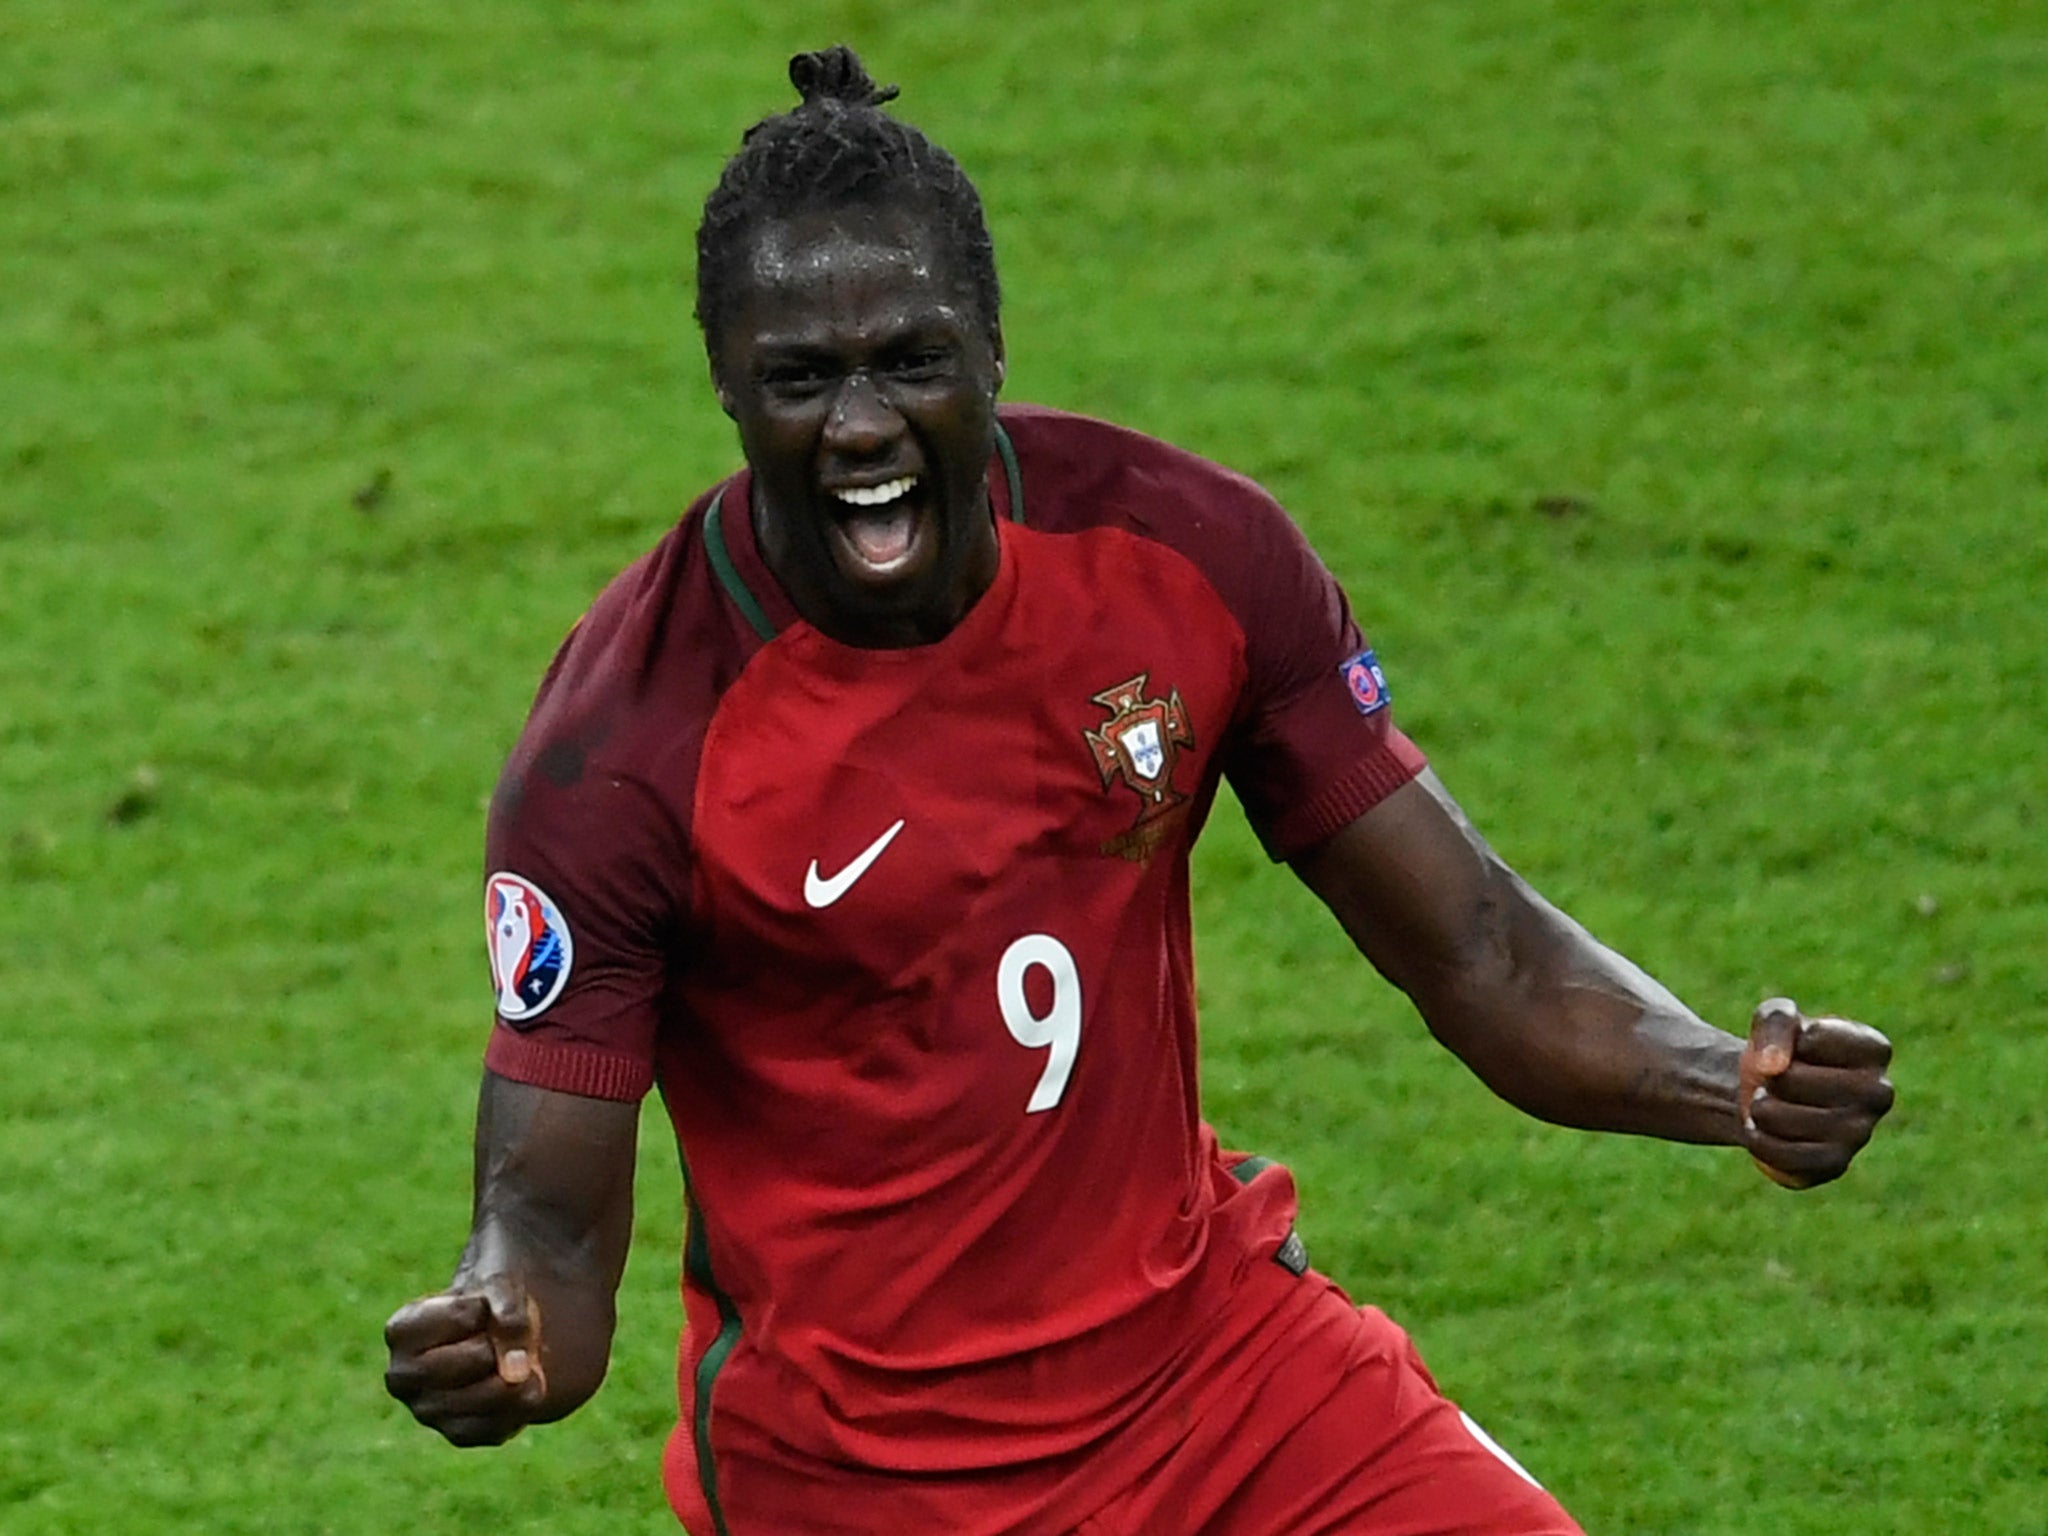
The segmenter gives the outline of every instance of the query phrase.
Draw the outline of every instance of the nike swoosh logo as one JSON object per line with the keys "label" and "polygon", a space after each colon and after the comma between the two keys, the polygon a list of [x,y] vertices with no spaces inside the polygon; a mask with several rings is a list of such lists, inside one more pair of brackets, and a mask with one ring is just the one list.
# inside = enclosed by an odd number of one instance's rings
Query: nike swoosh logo
{"label": "nike swoosh logo", "polygon": [[805,877],[804,896],[808,905],[815,909],[823,909],[835,903],[862,877],[906,824],[904,819],[900,819],[837,873],[829,878],[822,878],[816,860],[812,859]]}

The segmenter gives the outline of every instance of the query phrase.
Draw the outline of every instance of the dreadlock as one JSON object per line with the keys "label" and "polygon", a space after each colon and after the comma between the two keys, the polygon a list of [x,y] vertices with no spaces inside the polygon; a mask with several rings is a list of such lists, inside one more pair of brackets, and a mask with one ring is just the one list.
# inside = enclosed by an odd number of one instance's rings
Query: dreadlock
{"label": "dreadlock", "polygon": [[927,214],[947,253],[967,276],[985,322],[992,330],[998,320],[1000,297],[992,244],[978,193],[956,160],[915,128],[878,110],[899,94],[895,85],[878,89],[851,48],[840,45],[791,58],[788,75],[803,100],[794,110],[762,119],[748,130],[706,202],[697,234],[697,317],[708,347],[714,347],[730,305],[734,273],[745,259],[753,233],[764,223],[805,213],[854,206],[911,206]]}

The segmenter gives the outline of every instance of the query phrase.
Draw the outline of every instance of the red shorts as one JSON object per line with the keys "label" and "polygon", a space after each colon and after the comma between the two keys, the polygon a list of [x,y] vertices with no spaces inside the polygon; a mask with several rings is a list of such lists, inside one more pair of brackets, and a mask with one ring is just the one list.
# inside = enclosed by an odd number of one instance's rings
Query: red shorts
{"label": "red shorts", "polygon": [[1375,1308],[1355,1308],[1334,1284],[1295,1329],[1295,1338],[1232,1412],[1206,1414],[1175,1449],[1077,1530],[1076,1536],[1583,1536],[1581,1529],[1535,1481],[1439,1391],[1405,1332]]}
{"label": "red shorts", "polygon": [[[1064,1470],[1046,1465],[952,1483],[860,1487],[861,1475],[786,1465],[778,1475],[764,1457],[751,1458],[752,1497],[728,1501],[726,1536],[795,1536],[809,1532],[887,1532],[891,1536],[1000,1531],[1017,1536],[1584,1536],[1560,1505],[1439,1392],[1404,1331],[1376,1309],[1355,1307],[1338,1287],[1313,1272],[1297,1278],[1275,1264],[1261,1264],[1242,1286],[1243,1313],[1265,1318],[1207,1355],[1215,1375],[1145,1425],[1112,1438]],[[720,1536],[697,1482],[686,1419],[669,1443],[664,1470],[670,1498],[691,1536]]]}

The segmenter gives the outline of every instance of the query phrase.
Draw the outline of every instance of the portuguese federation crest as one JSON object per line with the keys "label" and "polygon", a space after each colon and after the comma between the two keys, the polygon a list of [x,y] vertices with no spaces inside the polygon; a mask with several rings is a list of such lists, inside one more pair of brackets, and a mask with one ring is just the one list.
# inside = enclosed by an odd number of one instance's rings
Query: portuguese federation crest
{"label": "portuguese federation crest", "polygon": [[1109,712],[1110,717],[1096,728],[1083,732],[1106,790],[1120,781],[1137,794],[1142,804],[1133,827],[1104,844],[1103,850],[1139,862],[1151,855],[1183,812],[1188,797],[1174,787],[1173,778],[1179,752],[1196,744],[1177,688],[1164,699],[1146,697],[1150,673],[1142,673],[1093,696],[1093,702]]}
{"label": "portuguese federation crest", "polygon": [[497,998],[497,1011],[508,1024],[518,1025],[536,1017],[559,997],[568,980],[573,953],[569,928],[554,902],[532,882],[512,873],[492,873],[486,884],[487,940]]}

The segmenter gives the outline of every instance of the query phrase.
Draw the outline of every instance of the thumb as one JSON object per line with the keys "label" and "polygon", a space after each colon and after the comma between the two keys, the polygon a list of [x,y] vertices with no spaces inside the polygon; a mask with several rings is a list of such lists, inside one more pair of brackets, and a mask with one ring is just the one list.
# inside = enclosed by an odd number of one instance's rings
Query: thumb
{"label": "thumb", "polygon": [[483,1290],[489,1309],[488,1330],[497,1356],[499,1376],[508,1383],[517,1386],[534,1379],[543,1391],[540,1351],[540,1316],[538,1303],[514,1277],[501,1275],[486,1280]]}
{"label": "thumb", "polygon": [[[1774,997],[1760,1003],[1752,1016],[1750,1035],[1744,1054],[1743,1068],[1746,1075],[1753,1075],[1752,1087],[1766,1078],[1777,1076],[1790,1067],[1795,1057],[1802,1021],[1797,1005],[1790,998]],[[1745,1111],[1748,1097],[1745,1093]]]}
{"label": "thumb", "polygon": [[[1764,1082],[1785,1072],[1794,1061],[1803,1020],[1796,1005],[1790,998],[1772,997],[1760,1003],[1753,1014],[1749,1039],[1739,1060],[1738,1109],[1743,1132],[1753,1134],[1756,1129],[1753,1117],[1754,1105],[1763,1092]],[[1752,1159],[1763,1174],[1782,1186],[1796,1189],[1805,1187],[1806,1181],[1772,1166],[1752,1151]]]}

